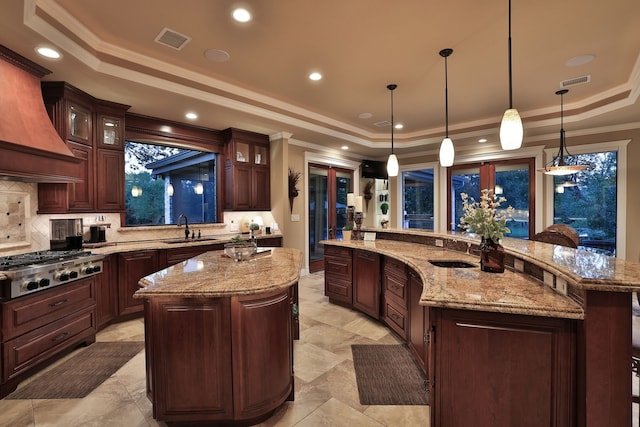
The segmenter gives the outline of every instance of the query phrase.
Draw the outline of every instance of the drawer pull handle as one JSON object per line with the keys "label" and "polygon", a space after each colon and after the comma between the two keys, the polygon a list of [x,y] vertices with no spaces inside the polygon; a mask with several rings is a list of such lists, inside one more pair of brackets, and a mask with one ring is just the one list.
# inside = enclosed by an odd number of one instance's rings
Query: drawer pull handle
{"label": "drawer pull handle", "polygon": [[55,307],[59,306],[68,302],[68,299],[65,299],[49,304],[50,307]]}
{"label": "drawer pull handle", "polygon": [[50,340],[53,342],[55,342],[60,341],[67,337],[69,334],[68,332],[64,332],[55,337]]}

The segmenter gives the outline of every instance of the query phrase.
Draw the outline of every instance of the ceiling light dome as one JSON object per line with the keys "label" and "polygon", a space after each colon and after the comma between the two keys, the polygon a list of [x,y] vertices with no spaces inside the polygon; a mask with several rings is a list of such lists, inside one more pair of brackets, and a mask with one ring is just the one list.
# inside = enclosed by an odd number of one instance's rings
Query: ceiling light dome
{"label": "ceiling light dome", "polygon": [[238,8],[234,10],[233,9],[232,15],[234,19],[238,22],[244,23],[248,22],[252,19],[252,15],[251,14],[247,9],[243,8]]}

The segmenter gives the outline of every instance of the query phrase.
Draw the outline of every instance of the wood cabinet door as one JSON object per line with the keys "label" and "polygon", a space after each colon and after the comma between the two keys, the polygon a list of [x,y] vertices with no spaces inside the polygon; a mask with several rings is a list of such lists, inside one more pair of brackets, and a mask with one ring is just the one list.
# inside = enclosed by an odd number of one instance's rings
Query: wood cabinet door
{"label": "wood cabinet door", "polygon": [[95,210],[95,201],[94,196],[95,192],[94,183],[94,159],[93,148],[83,144],[68,141],[68,145],[75,157],[80,158],[83,160],[78,166],[78,175],[83,181],[69,184],[69,204],[68,209],[72,212],[89,212]]}
{"label": "wood cabinet door", "polygon": [[124,153],[120,151],[105,149],[97,149],[97,180],[96,184],[97,192],[97,202],[96,207],[98,211],[115,212],[123,211],[125,209],[124,192]]}
{"label": "wood cabinet door", "polygon": [[254,166],[252,176],[253,180],[252,185],[252,209],[259,210],[271,210],[270,201],[270,172],[268,167],[260,166]]}
{"label": "wood cabinet door", "polygon": [[101,274],[97,276],[96,283],[96,319],[98,330],[102,329],[110,323],[117,316],[118,302],[117,298],[118,292],[117,286],[118,282],[117,255],[109,255],[103,261],[103,269]]}
{"label": "wood cabinet door", "polygon": [[446,427],[467,426],[489,427],[508,426],[532,427],[551,426],[557,427],[572,426],[575,418],[575,367],[573,361],[575,357],[575,321],[564,319],[444,309],[440,309],[436,320],[435,371],[435,386],[436,402],[430,407],[435,413],[435,425]]}
{"label": "wood cabinet door", "polygon": [[325,249],[324,266],[325,274],[325,295],[328,296],[331,302],[337,302],[351,306],[353,301],[352,296],[353,282],[353,266],[352,253],[351,249],[326,246]]}
{"label": "wood cabinet door", "polygon": [[143,299],[133,299],[133,295],[139,288],[138,281],[145,276],[160,270],[157,251],[143,251],[127,252],[118,254],[118,268],[119,272],[118,281],[118,314],[121,315],[139,313],[143,311]]}
{"label": "wood cabinet door", "polygon": [[368,251],[356,250],[354,253],[354,272],[353,307],[377,319],[380,317],[380,255]]}
{"label": "wood cabinet door", "polygon": [[293,346],[291,324],[291,298],[289,289],[275,293],[231,298],[232,325],[233,383],[234,416],[239,419],[250,419],[273,409],[293,392]]}
{"label": "wood cabinet door", "polygon": [[145,326],[150,332],[146,344],[151,346],[147,354],[152,360],[148,381],[148,386],[151,390],[155,419],[169,422],[224,419],[228,420],[233,418],[232,356],[231,349],[230,303],[228,298],[207,299],[191,298],[150,298],[147,303]]}
{"label": "wood cabinet door", "polygon": [[409,274],[409,314],[410,318],[409,325],[409,333],[408,344],[423,372],[427,373],[428,367],[427,337],[426,335],[429,330],[429,308],[421,305],[419,303],[423,288],[423,284],[419,277],[414,271]]}
{"label": "wood cabinet door", "polygon": [[233,187],[233,210],[250,210],[252,206],[252,169],[249,165],[236,165],[235,167]]}

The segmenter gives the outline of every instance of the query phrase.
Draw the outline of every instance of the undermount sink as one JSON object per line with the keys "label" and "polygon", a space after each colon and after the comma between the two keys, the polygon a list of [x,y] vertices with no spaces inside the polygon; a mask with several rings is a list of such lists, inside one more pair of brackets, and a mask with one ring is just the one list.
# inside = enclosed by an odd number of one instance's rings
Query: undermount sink
{"label": "undermount sink", "polygon": [[430,263],[435,266],[445,268],[473,268],[477,266],[466,261],[452,260],[429,260]]}
{"label": "undermount sink", "polygon": [[203,237],[205,238],[188,239],[180,238],[163,240],[164,243],[171,244],[187,244],[192,243],[203,242],[219,240],[218,238],[208,237]]}

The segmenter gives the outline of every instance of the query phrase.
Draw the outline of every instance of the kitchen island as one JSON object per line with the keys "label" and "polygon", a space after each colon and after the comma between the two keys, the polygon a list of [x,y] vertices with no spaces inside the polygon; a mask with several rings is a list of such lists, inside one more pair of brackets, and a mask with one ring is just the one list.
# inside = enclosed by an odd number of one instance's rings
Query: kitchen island
{"label": "kitchen island", "polygon": [[285,400],[293,400],[293,340],[297,333],[297,286],[302,260],[301,251],[285,248],[270,248],[247,261],[236,262],[219,251],[207,252],[140,279],[140,288],[133,297],[144,299],[146,363],[147,367],[147,394],[153,405],[154,419],[172,424],[225,423],[254,424],[269,417]]}
{"label": "kitchen island", "polygon": [[[640,265],[597,254],[536,242],[505,239],[506,269],[503,274],[485,273],[479,269],[478,237],[450,233],[432,233],[409,230],[377,230],[376,241],[325,241],[325,291],[330,301],[357,309],[383,321],[404,338],[428,376],[432,426],[497,425],[576,426],[631,425],[631,293],[640,289]],[[439,267],[429,261],[456,261],[453,268]]]}

